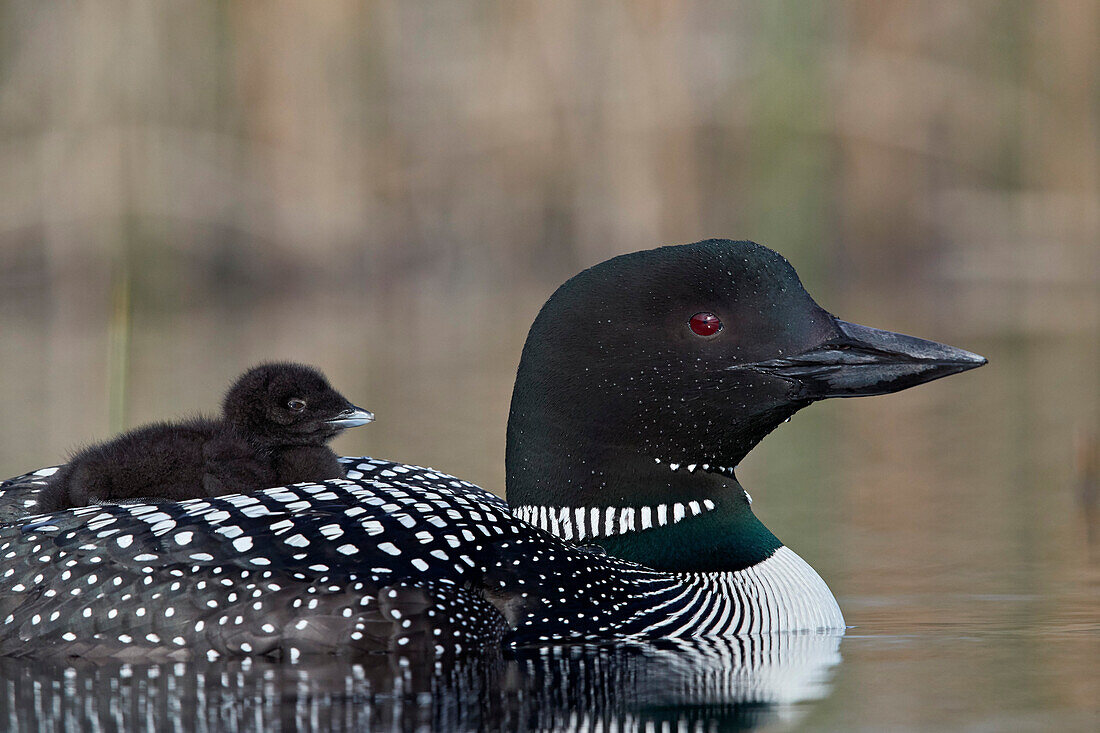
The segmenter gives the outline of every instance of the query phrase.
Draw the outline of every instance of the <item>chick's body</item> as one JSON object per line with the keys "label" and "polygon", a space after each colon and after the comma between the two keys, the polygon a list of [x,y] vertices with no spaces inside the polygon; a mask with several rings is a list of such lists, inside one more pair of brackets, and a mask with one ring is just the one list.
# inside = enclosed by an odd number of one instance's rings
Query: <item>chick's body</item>
{"label": "chick's body", "polygon": [[249,370],[237,380],[225,396],[222,419],[197,418],[175,423],[158,423],[138,428],[109,441],[80,450],[52,478],[39,497],[39,510],[51,511],[98,502],[114,502],[140,498],[179,500],[243,492],[293,483],[344,477],[344,472],[327,443],[344,428],[367,423],[373,416],[354,406],[332,388],[322,374],[309,367],[296,364],[266,364]]}

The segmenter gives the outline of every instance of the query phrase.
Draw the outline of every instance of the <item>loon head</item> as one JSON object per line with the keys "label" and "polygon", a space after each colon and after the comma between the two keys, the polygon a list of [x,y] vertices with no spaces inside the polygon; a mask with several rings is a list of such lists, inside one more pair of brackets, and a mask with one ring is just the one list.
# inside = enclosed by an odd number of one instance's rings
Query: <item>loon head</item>
{"label": "loon head", "polygon": [[762,438],[798,410],[819,399],[889,393],[985,364],[981,356],[942,344],[844,322],[821,308],[806,292],[792,266],[779,254],[749,241],[709,240],[622,255],[587,269],[564,284],[546,302],[530,330],[520,361],[509,417],[507,452],[507,498],[520,516],[573,539],[600,545],[613,554],[658,568],[710,570],[739,569],[765,558],[781,544],[752,516],[747,495],[737,483],[733,469]]}
{"label": "loon head", "polygon": [[323,374],[309,366],[293,363],[266,363],[252,368],[239,377],[227,392],[223,401],[223,418],[240,432],[259,445],[277,446],[286,445],[322,445],[346,428],[367,424],[373,420],[373,414],[352,404],[331,386]]}

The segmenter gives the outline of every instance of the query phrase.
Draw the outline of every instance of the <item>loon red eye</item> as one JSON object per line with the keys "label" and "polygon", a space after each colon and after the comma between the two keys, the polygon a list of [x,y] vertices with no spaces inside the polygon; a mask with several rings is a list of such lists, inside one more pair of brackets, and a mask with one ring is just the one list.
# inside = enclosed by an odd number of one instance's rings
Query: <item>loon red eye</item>
{"label": "loon red eye", "polygon": [[696,335],[705,337],[714,335],[720,331],[723,327],[722,323],[718,317],[712,313],[706,312],[700,312],[693,315],[689,320],[689,325],[691,329]]}

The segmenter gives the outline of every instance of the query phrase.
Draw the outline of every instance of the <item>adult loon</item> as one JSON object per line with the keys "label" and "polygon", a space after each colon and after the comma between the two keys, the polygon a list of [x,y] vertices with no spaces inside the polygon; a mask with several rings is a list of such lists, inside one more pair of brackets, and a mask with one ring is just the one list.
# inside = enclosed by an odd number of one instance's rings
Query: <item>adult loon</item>
{"label": "adult loon", "polygon": [[[550,297],[530,330],[518,370],[508,427],[507,490],[511,505],[474,485],[433,470],[376,459],[347,459],[347,478],[189,501],[102,505],[14,519],[0,528],[0,654],[186,658],[261,654],[292,660],[314,653],[356,654],[385,650],[444,655],[507,645],[628,639],[698,637],[844,628],[841,612],[822,578],[757,520],[733,470],[752,447],[794,412],[818,399],[888,393],[985,364],[984,358],[949,346],[839,321],[812,301],[786,259],[755,243],[709,240],[618,256],[574,276]],[[33,502],[34,488],[53,468],[1,484],[0,509]]]}
{"label": "adult loon", "polygon": [[196,418],[181,423],[158,423],[133,430],[105,443],[81,449],[52,477],[38,498],[38,511],[53,511],[93,503],[113,502],[139,498],[177,500],[251,491],[284,484],[345,477],[335,453],[325,444],[346,428],[372,422],[374,415],[349,403],[314,367],[292,363],[266,363],[249,369],[235,381],[224,397],[220,419]]}

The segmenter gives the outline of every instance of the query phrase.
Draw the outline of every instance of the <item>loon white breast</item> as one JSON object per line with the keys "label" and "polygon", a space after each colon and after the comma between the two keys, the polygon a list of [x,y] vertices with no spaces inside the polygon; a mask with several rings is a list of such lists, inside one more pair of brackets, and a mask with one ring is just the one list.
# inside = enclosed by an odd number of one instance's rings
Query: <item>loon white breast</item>
{"label": "loon white breast", "polygon": [[733,470],[748,451],[792,413],[818,399],[887,393],[979,366],[985,359],[953,347],[842,322],[814,304],[786,260],[752,242],[710,241],[627,254],[588,269],[565,284],[547,301],[531,329],[518,370],[508,427],[506,502],[481,488],[434,470],[377,459],[346,458],[347,478],[185,501],[110,503],[30,516],[29,510],[52,468],[0,483],[0,654],[187,658],[250,654],[292,659],[316,653],[356,654],[390,650],[437,655],[536,643],[720,636],[844,628],[840,609],[822,578],[757,520]]}

